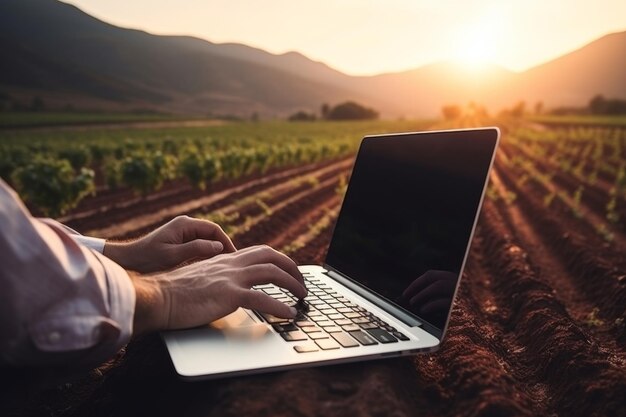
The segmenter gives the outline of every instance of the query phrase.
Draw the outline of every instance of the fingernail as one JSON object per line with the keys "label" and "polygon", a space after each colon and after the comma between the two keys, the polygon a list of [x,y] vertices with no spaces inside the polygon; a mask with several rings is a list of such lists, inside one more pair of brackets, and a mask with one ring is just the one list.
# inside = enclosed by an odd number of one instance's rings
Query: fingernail
{"label": "fingernail", "polygon": [[212,242],[213,246],[213,249],[217,252],[222,252],[224,248],[224,246],[221,242],[217,241],[213,241],[215,242]]}
{"label": "fingernail", "polygon": [[297,315],[297,311],[294,307],[290,307],[290,309],[292,316],[296,317],[295,316]]}

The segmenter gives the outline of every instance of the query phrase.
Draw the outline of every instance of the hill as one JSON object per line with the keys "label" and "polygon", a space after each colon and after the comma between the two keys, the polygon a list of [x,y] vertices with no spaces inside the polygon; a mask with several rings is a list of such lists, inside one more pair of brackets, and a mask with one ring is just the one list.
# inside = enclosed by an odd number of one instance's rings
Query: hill
{"label": "hill", "polygon": [[514,73],[493,65],[472,72],[453,62],[439,62],[408,71],[365,77],[349,76],[295,52],[277,55],[241,44],[216,44],[197,38],[182,36],[157,36],[142,31],[117,27],[92,17],[73,6],[54,0],[3,0],[0,4],[0,101],[19,100],[26,104],[35,96],[42,97],[48,108],[61,108],[70,105],[76,108],[113,110],[147,109],[175,113],[249,115],[256,112],[264,116],[284,116],[296,110],[317,110],[321,103],[354,100],[379,110],[384,117],[418,117],[435,115],[443,104],[477,101],[495,110],[523,99],[531,103],[541,99],[547,106],[582,105],[596,94],[626,98],[626,78],[622,75],[626,64],[626,32],[608,35],[564,56],[521,73]]}
{"label": "hill", "polygon": [[[262,59],[241,61],[237,52],[248,47],[232,45],[219,46],[202,40],[189,37],[157,36],[140,31],[116,27],[89,16],[73,6],[51,0],[3,0],[0,4],[0,91],[15,97],[43,96],[46,102],[58,105],[73,103],[88,107],[121,108],[146,108],[189,113],[223,113],[245,115],[255,112],[271,115],[282,114],[304,107],[318,108],[321,102],[333,102],[350,98],[367,101],[364,97],[299,75],[294,71],[280,70],[280,61],[293,60],[291,55],[276,57],[277,65],[265,65]],[[261,51],[254,51],[258,55],[271,55]]]}

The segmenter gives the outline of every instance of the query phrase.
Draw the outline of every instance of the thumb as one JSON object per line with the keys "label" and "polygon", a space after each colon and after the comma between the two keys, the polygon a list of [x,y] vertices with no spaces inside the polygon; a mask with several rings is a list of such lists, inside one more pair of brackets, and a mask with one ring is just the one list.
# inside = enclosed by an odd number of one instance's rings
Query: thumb
{"label": "thumb", "polygon": [[200,239],[196,239],[185,243],[184,244],[176,245],[176,254],[178,263],[180,263],[196,259],[203,259],[210,258],[223,252],[224,248],[223,244],[218,241],[213,241]]}

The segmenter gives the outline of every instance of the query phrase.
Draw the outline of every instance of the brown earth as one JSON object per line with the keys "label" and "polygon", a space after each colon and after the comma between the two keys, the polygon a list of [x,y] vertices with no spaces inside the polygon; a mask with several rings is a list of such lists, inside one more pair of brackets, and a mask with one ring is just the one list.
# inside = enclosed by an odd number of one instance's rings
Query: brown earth
{"label": "brown earth", "polygon": [[[626,325],[626,258],[619,244],[624,238],[623,225],[607,226],[621,237],[613,242],[604,241],[583,218],[577,217],[564,207],[545,208],[535,186],[519,186],[499,157],[491,182],[499,197],[513,190],[518,197],[511,203],[502,198],[486,198],[445,341],[438,353],[407,358],[314,368],[193,383],[182,382],[176,378],[163,344],[156,335],[132,341],[118,357],[99,368],[70,376],[60,375],[58,371],[8,370],[1,376],[0,415],[92,416],[135,415],[249,416],[626,416]],[[251,177],[236,184],[216,186],[222,197],[185,212],[195,200],[211,197],[188,188],[172,195],[165,194],[154,206],[168,210],[166,218],[185,213],[204,213],[229,206],[245,197],[266,190],[281,190],[267,201],[271,214],[234,238],[239,246],[270,242],[279,249],[301,237],[308,243],[291,254],[298,263],[321,263],[331,235],[332,222],[313,232],[310,227],[341,204],[333,179],[349,173],[349,163],[341,161],[273,176],[271,181],[261,182]],[[142,218],[156,212],[143,200],[142,214],[138,207],[127,210],[141,220],[134,231],[129,217],[118,216],[122,223],[103,223],[99,216],[77,216],[77,223],[88,229],[107,230],[113,237],[137,234],[168,219]],[[293,177],[312,175],[329,166],[318,187],[307,188]],[[241,206],[241,212],[253,217],[263,212],[256,206]],[[281,206],[281,196],[299,195]],[[590,209],[598,212],[599,205],[589,200]],[[562,179],[558,186],[567,186],[571,180]],[[123,224],[116,232],[115,224]]]}

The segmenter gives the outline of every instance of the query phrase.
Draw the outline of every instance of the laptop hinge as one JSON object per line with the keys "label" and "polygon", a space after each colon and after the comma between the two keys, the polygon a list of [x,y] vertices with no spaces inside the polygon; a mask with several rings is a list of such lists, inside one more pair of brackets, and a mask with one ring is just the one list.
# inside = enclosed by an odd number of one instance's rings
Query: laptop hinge
{"label": "laptop hinge", "polygon": [[421,327],[422,323],[418,320],[402,311],[402,310],[380,297],[365,289],[340,273],[331,269],[328,265],[324,265],[328,270],[327,275],[374,304],[389,313],[402,322],[411,327]]}

